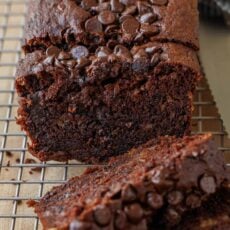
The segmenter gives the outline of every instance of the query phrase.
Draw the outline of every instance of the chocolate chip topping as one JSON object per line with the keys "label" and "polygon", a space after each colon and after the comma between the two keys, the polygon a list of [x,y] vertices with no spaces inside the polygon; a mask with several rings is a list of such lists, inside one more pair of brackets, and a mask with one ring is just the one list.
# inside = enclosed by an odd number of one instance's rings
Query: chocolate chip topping
{"label": "chocolate chip topping", "polygon": [[105,47],[100,47],[96,50],[95,55],[96,53],[97,57],[106,57],[112,53],[112,52],[109,48]]}
{"label": "chocolate chip topping", "polygon": [[169,193],[168,196],[168,203],[172,205],[177,205],[182,202],[183,198],[183,194],[179,191],[173,191]]}
{"label": "chocolate chip topping", "polygon": [[98,225],[103,226],[104,226],[108,225],[111,219],[111,213],[109,208],[103,205],[100,205],[96,207],[94,211],[94,215],[95,221],[96,221]]}
{"label": "chocolate chip topping", "polygon": [[204,175],[200,180],[200,186],[203,191],[208,194],[210,194],[215,193],[216,189],[216,185],[215,178],[211,176],[208,176]]}
{"label": "chocolate chip topping", "polygon": [[150,0],[151,3],[155,5],[164,6],[162,5],[167,5],[168,1],[169,0]]}
{"label": "chocolate chip topping", "polygon": [[71,54],[67,52],[61,51],[58,56],[58,60],[67,60],[72,58],[72,55]]}
{"label": "chocolate chip topping", "polygon": [[88,59],[83,57],[83,58],[78,59],[77,68],[79,68],[77,69],[82,68],[90,64],[92,62]]}
{"label": "chocolate chip topping", "polygon": [[122,28],[123,32],[129,34],[133,35],[137,33],[140,25],[138,21],[134,18],[129,18],[125,20],[124,21],[122,24]]}
{"label": "chocolate chip topping", "polygon": [[169,208],[166,213],[166,218],[167,220],[170,224],[171,225],[173,226],[179,223],[181,219],[181,216],[175,209]]}
{"label": "chocolate chip topping", "polygon": [[136,0],[120,0],[121,3],[127,6],[127,5],[131,5],[136,3]]}
{"label": "chocolate chip topping", "polygon": [[125,229],[126,224],[127,220],[126,214],[122,211],[120,210],[118,210],[115,216],[114,224],[117,230],[118,229]]}
{"label": "chocolate chip topping", "polygon": [[86,10],[88,10],[92,7],[97,6],[97,1],[95,0],[82,0],[81,3],[82,8]]}
{"label": "chocolate chip topping", "polygon": [[129,51],[126,47],[121,45],[117,45],[114,49],[114,54],[119,57],[121,58],[121,60],[127,61],[131,61],[132,59],[131,53]]}
{"label": "chocolate chip topping", "polygon": [[89,53],[88,49],[84,46],[77,46],[73,48],[72,47],[71,53],[73,57],[73,58],[78,59],[87,57],[89,54]]}
{"label": "chocolate chip topping", "polygon": [[130,5],[132,6],[128,6],[122,14],[123,15],[132,15],[136,13],[137,7],[134,5]]}
{"label": "chocolate chip topping", "polygon": [[194,194],[190,194],[186,199],[186,205],[189,207],[194,208],[192,209],[199,207],[201,205],[201,201],[199,197],[198,196]]}
{"label": "chocolate chip topping", "polygon": [[51,46],[47,48],[46,53],[47,56],[52,56],[57,57],[61,51],[58,47],[54,46]]}
{"label": "chocolate chip topping", "polygon": [[77,220],[75,220],[71,222],[70,225],[69,229],[72,230],[89,230],[91,228],[91,224],[89,223],[82,222]]}
{"label": "chocolate chip topping", "polygon": [[127,186],[127,187],[122,190],[122,195],[121,193],[122,197],[122,200],[126,202],[131,202],[136,200],[137,196],[135,189],[130,185]]}
{"label": "chocolate chip topping", "polygon": [[140,204],[136,203],[129,205],[125,207],[125,213],[126,213],[128,218],[131,222],[138,223],[142,218],[144,213],[142,208]]}
{"label": "chocolate chip topping", "polygon": [[147,2],[149,1],[137,1],[137,5],[138,13],[141,15],[148,13],[151,13],[153,11],[151,5]]}
{"label": "chocolate chip topping", "polygon": [[157,15],[152,13],[145,13],[147,14],[143,14],[140,18],[140,22],[143,23],[152,23],[156,21],[157,19]]}
{"label": "chocolate chip topping", "polygon": [[148,193],[147,196],[147,202],[150,206],[151,207],[155,209],[158,209],[162,207],[163,205],[163,199],[161,195],[156,193]]}
{"label": "chocolate chip topping", "polygon": [[107,25],[114,23],[114,22],[116,19],[116,18],[113,12],[109,11],[110,10],[106,10],[104,11],[103,11],[99,14],[98,19],[102,24]]}
{"label": "chocolate chip topping", "polygon": [[124,10],[125,6],[121,3],[120,4],[119,0],[113,0],[109,1],[111,2],[111,10],[114,12],[120,13]]}
{"label": "chocolate chip topping", "polygon": [[99,33],[103,31],[102,25],[99,21],[97,16],[93,17],[87,20],[85,24],[85,28],[87,32],[92,33]]}
{"label": "chocolate chip topping", "polygon": [[147,36],[151,36],[156,35],[160,33],[160,29],[159,26],[151,24],[148,24],[144,23],[146,24],[141,24],[141,26],[140,30],[143,34]]}

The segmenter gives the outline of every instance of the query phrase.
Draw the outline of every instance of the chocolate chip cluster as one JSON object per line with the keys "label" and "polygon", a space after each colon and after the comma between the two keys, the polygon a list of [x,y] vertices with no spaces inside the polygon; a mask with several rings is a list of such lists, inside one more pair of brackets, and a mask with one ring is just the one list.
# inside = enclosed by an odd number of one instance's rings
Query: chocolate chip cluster
{"label": "chocolate chip cluster", "polygon": [[98,45],[104,45],[113,50],[115,46],[119,44],[124,44],[130,47],[136,44],[144,43],[151,41],[151,37],[159,34],[161,29],[158,23],[161,18],[155,11],[156,6],[165,6],[168,4],[168,0],[151,0],[147,1],[127,0],[87,0],[80,1],[76,1],[77,5],[75,9],[75,13],[78,17],[79,22],[77,30],[77,36],[71,33],[71,29],[66,31],[66,35],[67,41],[77,40],[87,46],[91,51],[95,51],[95,47]]}
{"label": "chocolate chip cluster", "polygon": [[70,51],[65,51],[53,45],[47,48],[46,53],[46,57],[43,62],[43,64],[48,65],[52,65],[57,66],[62,68],[66,67],[70,69],[75,69],[73,68],[81,69],[90,65],[97,69],[96,71],[100,71],[100,65],[98,65],[98,60],[105,62],[112,63],[126,63],[127,68],[127,62],[130,66],[131,70],[135,72],[139,72],[143,70],[148,70],[152,67],[155,67],[160,61],[164,60],[164,53],[162,48],[157,45],[153,43],[148,43],[142,46],[137,46],[130,50],[123,45],[116,45],[113,50],[112,50],[106,46],[101,46],[96,49],[95,53],[91,54],[86,46],[81,45],[77,45],[73,47]]}
{"label": "chocolate chip cluster", "polygon": [[188,209],[193,209],[199,207],[207,194],[212,194],[216,192],[216,186],[214,177],[206,175],[204,175],[197,181],[199,188],[197,191],[182,191],[177,185],[170,171],[158,169],[152,169],[148,168],[149,171],[140,184],[127,184],[123,186],[119,184],[114,185],[104,196],[110,200],[103,204],[95,205],[90,215],[88,211],[84,221],[76,220],[72,221],[70,225],[70,230],[79,229],[86,229],[91,228],[95,225],[100,228],[104,227],[113,226],[113,229],[133,229],[132,226],[138,226],[138,229],[146,229],[147,225],[146,219],[153,218],[153,215],[160,209],[164,208],[164,213],[163,213],[166,225],[173,226],[179,223],[184,212]]}

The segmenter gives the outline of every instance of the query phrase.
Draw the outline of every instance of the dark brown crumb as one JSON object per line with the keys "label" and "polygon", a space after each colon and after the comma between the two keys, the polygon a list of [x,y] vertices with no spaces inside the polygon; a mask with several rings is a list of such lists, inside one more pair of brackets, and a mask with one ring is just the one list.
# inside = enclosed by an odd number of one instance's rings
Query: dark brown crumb
{"label": "dark brown crumb", "polygon": [[17,200],[17,205],[21,205],[22,204],[22,200]]}
{"label": "dark brown crumb", "polygon": [[7,168],[5,168],[5,171],[9,171],[9,169]]}
{"label": "dark brown crumb", "polygon": [[13,179],[12,177],[11,181],[15,181],[14,177]]}
{"label": "dark brown crumb", "polygon": [[20,163],[20,159],[18,158],[14,161],[16,161],[16,163]]}
{"label": "dark brown crumb", "polygon": [[43,167],[33,167],[35,168],[31,168],[31,171],[37,172],[41,172],[42,168]]}
{"label": "dark brown crumb", "polygon": [[8,151],[5,152],[7,157],[12,157],[13,156],[12,152]]}
{"label": "dark brown crumb", "polygon": [[28,171],[30,172],[28,173],[32,175],[34,173],[32,171]]}
{"label": "dark brown crumb", "polygon": [[6,166],[9,167],[10,167],[10,160],[8,160]]}
{"label": "dark brown crumb", "polygon": [[34,207],[34,206],[37,202],[33,200],[28,200],[26,203],[28,207]]}
{"label": "dark brown crumb", "polygon": [[25,164],[32,164],[37,163],[34,159],[28,158],[25,160]]}

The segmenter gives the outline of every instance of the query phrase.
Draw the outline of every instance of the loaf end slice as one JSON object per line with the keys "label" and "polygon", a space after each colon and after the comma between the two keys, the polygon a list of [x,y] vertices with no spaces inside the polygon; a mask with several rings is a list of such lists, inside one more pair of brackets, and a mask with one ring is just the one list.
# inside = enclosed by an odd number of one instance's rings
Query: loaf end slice
{"label": "loaf end slice", "polygon": [[88,169],[82,176],[73,178],[63,185],[54,188],[49,192],[38,202],[31,202],[45,229],[51,228],[64,229],[137,229],[145,229],[158,223],[165,223],[166,226],[173,227],[177,225],[188,211],[200,207],[204,201],[208,199],[211,195],[216,193],[229,178],[229,172],[226,167],[223,156],[217,149],[210,135],[199,135],[181,138],[167,137],[152,140],[138,148],[132,150],[121,156],[113,158],[107,166],[96,167]]}

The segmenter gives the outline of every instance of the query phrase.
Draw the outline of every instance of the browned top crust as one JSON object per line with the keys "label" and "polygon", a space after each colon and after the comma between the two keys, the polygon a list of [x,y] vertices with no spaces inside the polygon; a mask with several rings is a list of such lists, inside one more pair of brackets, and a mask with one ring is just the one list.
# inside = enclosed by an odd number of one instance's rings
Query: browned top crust
{"label": "browned top crust", "polygon": [[197,0],[148,0],[144,1],[130,0],[108,0],[101,3],[96,0],[84,0],[80,1],[68,0],[34,0],[29,2],[29,8],[25,30],[25,50],[29,52],[37,48],[46,47],[51,44],[63,46],[70,46],[78,44],[82,44],[88,47],[92,43],[98,46],[104,45],[112,47],[114,43],[125,44],[131,48],[137,44],[143,44],[150,41],[171,41],[185,44],[195,49],[199,49],[198,36],[198,21]]}
{"label": "browned top crust", "polygon": [[[105,49],[105,47],[101,47],[99,52],[95,54],[90,54],[86,48],[82,46],[78,46],[74,47],[70,50],[65,51],[55,46],[49,47],[46,51],[37,51],[26,55],[25,59],[20,60],[17,70],[17,76],[16,85],[19,95],[25,95],[33,92],[27,87],[39,87],[39,84],[31,86],[25,82],[32,82],[36,81],[38,75],[46,81],[48,80],[47,73],[48,74],[53,76],[54,81],[47,82],[48,85],[44,86],[46,88],[56,82],[59,82],[60,78],[67,78],[80,76],[84,72],[86,77],[83,84],[79,78],[79,86],[84,87],[85,85],[99,83],[99,84],[110,76],[114,79],[119,78],[124,71],[142,76],[146,73],[151,72],[153,76],[157,76],[162,71],[168,71],[175,66],[181,66],[190,70],[196,75],[197,80],[201,77],[199,64],[196,52],[193,50],[180,44],[167,43],[150,42],[140,46],[133,47],[130,51],[123,46],[115,47],[114,50]],[[82,47],[87,51],[87,56],[80,58],[76,57],[77,54],[75,50]],[[38,73],[43,73],[46,72],[46,75]],[[52,49],[53,52],[48,51]]]}

